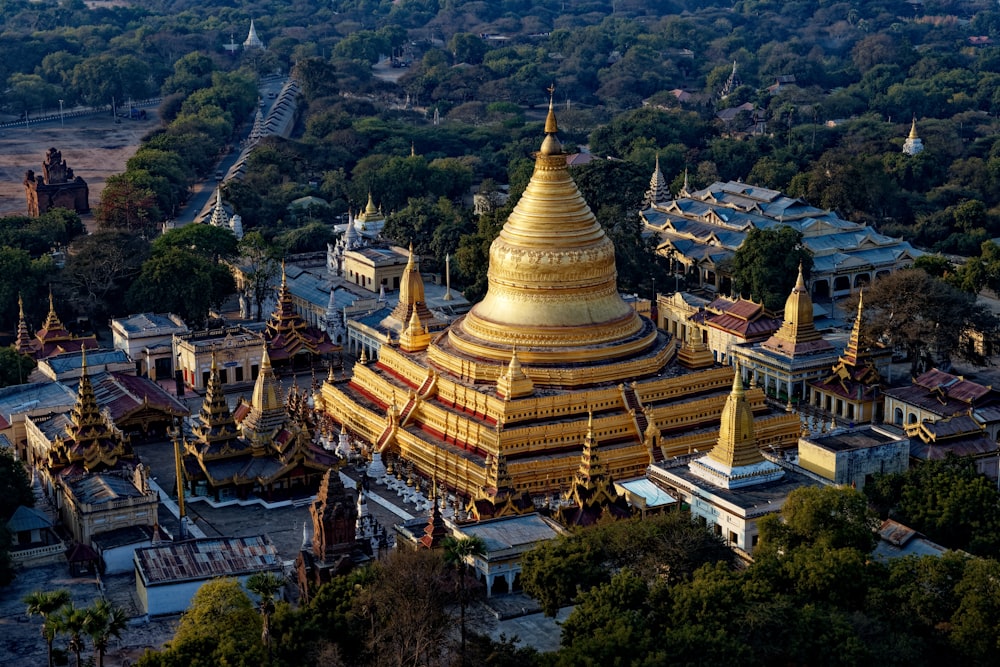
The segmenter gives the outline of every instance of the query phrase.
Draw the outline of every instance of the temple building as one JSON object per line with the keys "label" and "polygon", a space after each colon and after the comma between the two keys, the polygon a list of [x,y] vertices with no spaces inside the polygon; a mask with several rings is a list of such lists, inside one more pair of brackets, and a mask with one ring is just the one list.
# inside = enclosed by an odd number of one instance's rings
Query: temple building
{"label": "temple building", "polygon": [[751,555],[758,542],[757,521],[763,516],[779,512],[790,492],[799,487],[821,484],[807,476],[781,466],[762,455],[755,431],[754,419],[741,378],[741,371],[737,368],[730,393],[723,411],[716,444],[705,454],[697,454],[650,466],[648,476],[654,482],[689,505],[692,517],[702,521],[737,550]]}
{"label": "temple building", "polygon": [[173,335],[183,336],[190,334],[190,330],[179,316],[171,314],[141,313],[111,320],[111,328],[114,348],[124,351],[136,364],[137,374],[145,376],[153,381],[174,379],[174,368]]}
{"label": "temple building", "polygon": [[26,170],[23,183],[25,187],[28,215],[36,218],[54,208],[64,208],[82,214],[89,212],[89,189],[83,178],[76,176],[63,158],[61,152],[55,148],[49,148],[42,166],[42,174],[36,175],[33,170]]}
{"label": "temple building", "polygon": [[730,293],[731,281],[726,272],[731,259],[751,229],[769,229],[791,227],[803,235],[802,243],[814,258],[810,284],[812,297],[817,301],[850,295],[877,278],[909,266],[923,253],[911,247],[907,242],[880,234],[866,225],[841,219],[833,212],[812,206],[800,199],[787,196],[780,192],[739,182],[718,183],[691,193],[685,186],[674,199],[655,202],[640,213],[646,232],[658,238],[658,253],[673,260],[685,275],[688,282],[722,294]]}
{"label": "temple building", "polygon": [[802,268],[800,264],[796,283],[786,301],[781,328],[760,344],[734,347],[731,352],[738,364],[746,368],[752,379],[752,383],[763,387],[768,394],[789,402],[800,401],[808,402],[809,382],[824,377],[838,358],[838,350],[818,332],[814,324],[813,304],[803,278]]}
{"label": "temple building", "polygon": [[52,294],[50,289],[49,298],[49,311],[42,328],[36,331],[34,337],[30,334],[24,312],[22,298],[18,297],[19,309],[19,318],[16,338],[14,346],[17,351],[32,357],[37,361],[51,356],[68,352],[78,352],[84,348],[93,349],[99,346],[94,335],[76,337],[66,329],[56,313]]}
{"label": "temple building", "polygon": [[260,371],[250,401],[240,403],[235,412],[230,411],[223,392],[219,368],[213,363],[203,405],[190,433],[185,436],[183,462],[187,487],[194,496],[211,497],[216,501],[247,500],[253,495],[269,502],[313,494],[326,470],[337,460],[313,441],[313,432],[300,413],[289,414],[265,350]]}
{"label": "temple building", "polygon": [[359,498],[357,504],[345,487],[338,470],[332,467],[325,473],[314,501],[310,506],[310,523],[304,524],[303,543],[295,565],[301,601],[308,602],[319,587],[333,578],[369,561],[373,555],[371,544],[361,533],[362,523],[369,523],[360,515],[364,506],[364,490],[359,488]]}
{"label": "temple building", "polygon": [[288,367],[305,366],[314,366],[321,358],[332,363],[335,356],[338,364],[341,346],[333,343],[326,332],[306,322],[295,307],[287,283],[286,270],[283,262],[282,267],[282,277],[275,309],[268,321],[264,333],[268,354],[274,363]]}
{"label": "temple building", "polygon": [[855,424],[878,422],[884,419],[882,394],[883,388],[882,373],[890,367],[892,349],[878,347],[874,349],[863,347],[861,341],[861,329],[863,321],[863,291],[859,298],[857,314],[846,349],[826,377],[809,383],[809,404],[835,416]]}
{"label": "temple building", "polygon": [[99,407],[84,358],[82,374],[75,404],[71,412],[26,418],[28,462],[42,472],[43,485],[50,494],[59,479],[77,476],[86,473],[116,470],[135,465],[137,458],[127,437]]}
{"label": "temple building", "polygon": [[175,371],[180,373],[184,385],[200,392],[207,389],[214,357],[218,359],[220,381],[222,385],[243,384],[255,381],[259,374],[262,353],[261,336],[262,325],[258,323],[251,325],[242,325],[173,334],[172,345],[177,365]]}
{"label": "temple building", "polygon": [[[350,379],[326,379],[316,405],[380,456],[402,457],[419,475],[470,501],[481,497],[481,491],[496,484],[493,462],[505,460],[512,490],[546,498],[569,489],[578,473],[588,429],[601,445],[601,465],[612,479],[639,477],[652,461],[711,445],[733,372],[727,368],[691,371],[675,363],[679,342],[636,312],[618,293],[613,247],[569,174],[551,101],[543,138],[530,182],[490,249],[487,295],[468,312],[437,333],[428,330],[417,307],[395,345],[381,345],[375,358],[362,357]],[[798,418],[783,414],[771,416],[761,391],[753,391],[751,408],[761,416],[760,439],[778,448],[794,443],[799,432]]]}

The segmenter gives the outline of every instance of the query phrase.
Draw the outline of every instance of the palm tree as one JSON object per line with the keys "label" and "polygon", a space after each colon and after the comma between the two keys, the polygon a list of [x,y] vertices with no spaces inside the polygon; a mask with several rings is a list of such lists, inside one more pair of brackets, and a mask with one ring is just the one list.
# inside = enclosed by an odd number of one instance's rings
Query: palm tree
{"label": "palm tree", "polygon": [[78,608],[71,603],[61,608],[53,620],[56,622],[58,630],[65,632],[69,635],[68,648],[76,655],[76,667],[82,667],[81,654],[85,647],[84,636],[88,619],[87,610]]}
{"label": "palm tree", "polygon": [[103,667],[105,653],[112,637],[120,638],[122,631],[127,627],[128,619],[124,610],[113,605],[105,599],[101,599],[86,610],[87,618],[83,633],[90,637],[98,656],[97,667]]}
{"label": "palm tree", "polygon": [[245,585],[248,590],[259,598],[258,606],[262,619],[262,632],[261,639],[267,651],[267,659],[269,664],[271,655],[270,644],[270,624],[271,616],[275,610],[275,597],[285,584],[285,579],[271,572],[258,572],[248,578]]}
{"label": "palm tree", "polygon": [[464,667],[466,660],[466,615],[467,597],[465,584],[469,559],[486,555],[486,543],[481,537],[476,536],[457,538],[449,535],[443,542],[445,562],[458,570],[458,582],[459,590],[461,639],[460,656],[461,663]]}
{"label": "palm tree", "polygon": [[24,597],[22,601],[27,605],[26,612],[29,616],[38,615],[43,618],[41,633],[46,640],[48,653],[48,666],[53,667],[53,643],[59,628],[58,624],[52,616],[64,606],[70,603],[71,598],[69,592],[65,590],[59,590],[50,592],[40,591],[35,591]]}

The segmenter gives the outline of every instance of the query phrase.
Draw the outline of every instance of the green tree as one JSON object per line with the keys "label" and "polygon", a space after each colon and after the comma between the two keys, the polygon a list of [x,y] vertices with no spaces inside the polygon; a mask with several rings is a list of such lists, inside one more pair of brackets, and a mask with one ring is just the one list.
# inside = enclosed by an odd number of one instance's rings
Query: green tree
{"label": "green tree", "polygon": [[64,607],[70,604],[71,598],[68,591],[60,589],[55,591],[35,591],[26,596],[23,601],[26,605],[26,612],[28,616],[39,615],[42,619],[41,633],[47,644],[49,667],[53,667],[53,643],[60,627],[55,615]]}
{"label": "green tree", "polygon": [[734,289],[738,294],[747,296],[773,310],[780,311],[795,282],[799,265],[801,264],[804,277],[808,277],[812,264],[811,254],[802,244],[802,234],[791,227],[782,226],[774,229],[751,229],[742,244],[735,253],[730,267]]}
{"label": "green tree", "polygon": [[760,549],[765,553],[789,550],[804,545],[816,545],[826,549],[853,548],[867,555],[875,546],[875,530],[879,523],[876,516],[868,507],[866,498],[860,491],[847,487],[802,487],[791,492],[785,502],[780,513],[763,517],[758,523],[761,540]]}
{"label": "green tree", "polygon": [[32,357],[18,352],[12,347],[0,348],[0,387],[21,384],[27,381],[28,376],[35,367],[36,363]]}
{"label": "green tree", "polygon": [[283,578],[271,572],[260,572],[252,575],[248,578],[245,585],[249,591],[258,597],[258,609],[261,615],[262,627],[261,639],[266,651],[268,665],[271,660],[271,620],[275,610],[275,598],[286,584]]}
{"label": "green tree", "polygon": [[6,449],[0,452],[0,519],[5,523],[13,514],[19,506],[34,507],[34,498],[28,474],[22,461],[14,458],[13,453]]}
{"label": "green tree", "polygon": [[446,538],[443,544],[445,562],[456,569],[459,590],[460,618],[460,660],[462,665],[466,665],[466,642],[467,638],[466,609],[468,603],[467,594],[468,560],[486,555],[486,543],[480,536],[458,538],[452,537]]}
{"label": "green tree", "polygon": [[215,263],[231,260],[238,255],[238,241],[230,230],[211,225],[197,224],[192,224],[170,230],[154,240],[151,246],[154,255],[164,252],[172,248],[187,250]]}
{"label": "green tree", "polygon": [[68,648],[76,655],[76,667],[82,667],[82,653],[86,646],[84,637],[86,633],[88,620],[87,610],[75,607],[74,603],[70,602],[58,610],[53,618],[58,631],[68,635]]}
{"label": "green tree", "polygon": [[220,578],[202,585],[194,595],[188,608],[181,616],[173,640],[160,652],[149,651],[136,663],[137,667],[171,667],[183,665],[190,667],[216,667],[220,665],[232,665],[236,667],[255,667],[265,663],[265,652],[260,640],[261,620],[252,602],[237,580],[229,578]]}
{"label": "green tree", "polygon": [[1000,548],[1000,493],[990,480],[976,471],[971,461],[951,456],[942,460],[926,461],[912,467],[907,472],[894,475],[877,475],[870,489],[866,484],[865,493],[884,514],[914,528],[944,546],[986,556],[996,554]]}
{"label": "green tree", "polygon": [[102,598],[86,609],[86,620],[84,626],[84,632],[91,640],[97,655],[97,667],[104,667],[104,657],[110,643],[111,638],[120,638],[122,633],[128,626],[128,618],[124,610],[111,604],[108,600]]}
{"label": "green tree", "polygon": [[149,244],[139,236],[116,230],[96,232],[78,239],[74,242],[65,267],[60,275],[60,283],[64,286],[73,307],[79,312],[87,314],[93,322],[126,314],[125,295],[129,286],[139,274],[143,263],[149,254]]}
{"label": "green tree", "polygon": [[240,264],[244,279],[243,289],[246,296],[252,299],[255,306],[255,320],[260,321],[263,317],[263,304],[272,289],[272,284],[278,272],[277,251],[276,247],[269,243],[260,232],[254,231],[246,234],[239,244]]}
{"label": "green tree", "polygon": [[953,355],[980,362],[974,349],[959,344],[964,331],[968,329],[985,332],[994,331],[997,319],[983,306],[976,303],[975,295],[964,292],[941,279],[934,278],[921,269],[905,269],[876,280],[865,291],[864,297],[867,325],[861,333],[871,342],[888,343],[906,351],[911,360],[911,373],[915,375],[921,370],[936,364],[947,369]]}
{"label": "green tree", "polygon": [[143,263],[139,276],[128,289],[125,301],[137,312],[154,302],[164,311],[178,314],[195,328],[204,324],[211,308],[220,306],[225,298],[235,292],[235,283],[230,269],[227,265],[215,263],[191,251],[173,247],[155,254]]}

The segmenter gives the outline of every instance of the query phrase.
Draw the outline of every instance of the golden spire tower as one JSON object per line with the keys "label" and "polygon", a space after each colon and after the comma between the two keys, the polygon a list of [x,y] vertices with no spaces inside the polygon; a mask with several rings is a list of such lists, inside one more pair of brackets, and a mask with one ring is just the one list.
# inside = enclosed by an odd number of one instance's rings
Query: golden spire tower
{"label": "golden spire tower", "polygon": [[213,349],[208,385],[199,415],[199,423],[194,426],[193,430],[198,439],[209,444],[219,441],[233,440],[238,436],[235,422],[223,392],[220,375],[217,364],[215,351]]}
{"label": "golden spire tower", "polygon": [[280,389],[271,364],[266,345],[263,345],[261,366],[252,392],[249,411],[240,424],[240,428],[245,438],[255,443],[265,440],[273,435],[274,431],[286,421],[287,416]]}
{"label": "golden spire tower", "polygon": [[763,348],[791,357],[799,355],[831,351],[832,345],[815,329],[813,310],[813,304],[803,277],[802,263],[799,263],[797,281],[786,301],[781,328],[762,344]]}
{"label": "golden spire tower", "polygon": [[755,431],[753,414],[742,382],[741,371],[738,364],[735,368],[732,390],[727,399],[721,415],[719,435],[715,446],[704,456],[690,463],[689,468],[696,475],[718,486],[730,489],[776,480],[784,474],[779,466],[764,458],[759,448]]}
{"label": "golden spire tower", "polygon": [[487,294],[465,318],[451,327],[448,342],[463,354],[506,363],[516,343],[523,362],[530,365],[563,363],[571,359],[593,363],[644,352],[657,341],[655,327],[641,319],[617,292],[614,248],[570,176],[562,146],[556,135],[558,130],[550,88],[550,103],[541,150],[536,154],[534,172],[524,192],[490,249]]}

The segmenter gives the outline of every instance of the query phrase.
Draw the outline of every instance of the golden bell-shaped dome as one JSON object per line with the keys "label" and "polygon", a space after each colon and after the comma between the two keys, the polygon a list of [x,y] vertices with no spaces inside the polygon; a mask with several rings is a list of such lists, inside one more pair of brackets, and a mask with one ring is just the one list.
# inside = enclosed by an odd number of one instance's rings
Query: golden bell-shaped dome
{"label": "golden bell-shaped dome", "polygon": [[515,344],[522,360],[532,364],[559,363],[576,358],[594,362],[634,354],[651,346],[657,335],[617,293],[614,244],[606,235],[569,174],[563,149],[556,135],[557,127],[551,100],[541,151],[536,153],[534,172],[525,190],[491,248],[487,295],[449,333],[452,345],[465,353],[498,361],[507,361]]}

